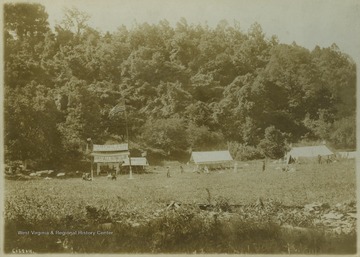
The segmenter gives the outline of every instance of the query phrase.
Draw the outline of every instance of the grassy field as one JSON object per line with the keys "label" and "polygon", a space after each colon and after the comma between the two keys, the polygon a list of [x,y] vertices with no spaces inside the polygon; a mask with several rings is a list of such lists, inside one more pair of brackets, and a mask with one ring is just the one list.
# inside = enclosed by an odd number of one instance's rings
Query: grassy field
{"label": "grassy field", "polygon": [[234,204],[246,204],[255,202],[259,197],[279,200],[285,205],[301,205],[314,202],[328,203],[332,205],[346,201],[355,200],[356,191],[355,178],[355,161],[344,161],[328,164],[297,164],[295,172],[284,172],[279,170],[280,164],[268,164],[265,173],[261,169],[261,162],[239,163],[238,171],[230,170],[210,172],[210,174],[200,174],[192,172],[193,167],[185,166],[185,172],[181,175],[179,167],[171,165],[171,178],[166,177],[166,167],[151,168],[152,174],[133,175],[134,179],[130,180],[127,175],[118,176],[116,181],[109,180],[105,177],[96,177],[92,182],[84,181],[79,178],[23,181],[6,181],[6,200],[23,196],[53,199],[52,203],[85,203],[91,205],[105,204],[115,207],[120,203],[136,206],[145,206],[149,208],[156,208],[160,205],[174,201],[188,203],[207,203],[208,195],[207,188],[212,197],[224,197]]}
{"label": "grassy field", "polygon": [[[262,173],[262,162],[239,163],[237,173],[232,169],[199,174],[192,172],[194,167],[184,166],[185,172],[181,175],[178,163],[169,163],[161,167],[151,167],[149,174],[134,175],[134,179],[129,179],[127,175],[118,176],[117,181],[109,180],[105,177],[95,177],[94,181],[85,181],[80,178],[56,179],[47,180],[41,179],[23,181],[5,180],[5,251],[10,253],[14,249],[31,249],[36,252],[92,252],[167,253],[191,253],[195,251],[211,253],[287,253],[298,253],[354,253],[356,235],[344,235],[340,238],[336,237],[329,237],[321,231],[311,231],[301,234],[284,232],[280,226],[267,221],[267,212],[251,209],[257,220],[245,219],[239,216],[228,221],[218,221],[216,215],[222,215],[220,210],[214,217],[214,212],[199,212],[191,203],[216,203],[217,199],[225,199],[226,203],[243,205],[255,203],[258,198],[271,199],[289,206],[298,206],[314,202],[327,203],[331,205],[355,200],[355,162],[350,160],[328,164],[296,164],[294,172],[282,172],[280,164],[268,163],[266,171]],[[115,235],[108,237],[72,237],[19,235],[18,230],[37,231],[62,230],[62,231],[85,230],[97,231],[102,224],[109,224]],[[164,209],[172,201],[189,204],[175,212]],[[166,166],[170,166],[171,178],[166,177]],[[347,241],[347,248],[340,247]]]}

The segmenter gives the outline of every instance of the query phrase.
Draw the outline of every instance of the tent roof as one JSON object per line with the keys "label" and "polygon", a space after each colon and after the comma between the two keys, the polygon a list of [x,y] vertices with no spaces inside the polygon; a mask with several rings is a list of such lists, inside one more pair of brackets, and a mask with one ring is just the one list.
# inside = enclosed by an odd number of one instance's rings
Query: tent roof
{"label": "tent roof", "polygon": [[127,156],[131,153],[129,151],[123,152],[95,152],[91,153],[91,156],[102,157],[111,156],[109,157],[116,156]]}
{"label": "tent roof", "polygon": [[230,151],[208,151],[206,152],[192,152],[191,158],[190,161],[192,161],[196,163],[197,164],[206,164],[219,163],[231,161],[233,160],[229,152]]}
{"label": "tent roof", "polygon": [[92,156],[94,156],[94,162],[97,163],[119,163],[125,160],[126,159],[128,159],[129,152],[108,152],[106,153],[102,152],[98,152],[96,153],[92,153]]}
{"label": "tent roof", "polygon": [[126,143],[122,144],[118,144],[106,145],[93,145],[93,152],[115,152],[124,151],[128,151],[128,144]]}
{"label": "tent roof", "polygon": [[319,146],[315,146],[297,147],[293,147],[287,155],[295,158],[300,157],[317,157],[318,155],[323,156],[331,155],[334,153],[328,149],[325,145],[321,145]]}
{"label": "tent roof", "polygon": [[[131,160],[131,166],[148,166],[149,164],[146,158],[144,157],[132,157]],[[123,165],[121,166],[129,166],[129,160],[127,157],[124,161]]]}
{"label": "tent roof", "polygon": [[349,152],[339,152],[337,153],[341,156],[339,157],[346,158],[356,158],[357,152],[355,151],[351,151]]}

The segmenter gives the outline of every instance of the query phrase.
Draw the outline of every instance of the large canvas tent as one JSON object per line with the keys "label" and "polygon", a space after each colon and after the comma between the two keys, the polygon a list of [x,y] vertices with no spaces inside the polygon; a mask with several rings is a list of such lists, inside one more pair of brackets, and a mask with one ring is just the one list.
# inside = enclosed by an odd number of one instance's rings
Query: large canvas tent
{"label": "large canvas tent", "polygon": [[287,153],[286,158],[286,163],[291,163],[291,162],[300,158],[316,158],[319,156],[324,157],[329,156],[334,154],[333,152],[324,145],[320,145],[318,146],[312,146],[298,147],[294,147]]}
{"label": "large canvas tent", "polygon": [[129,158],[129,152],[128,145],[129,144],[125,143],[124,144],[102,145],[98,145],[94,144],[93,147],[92,154],[91,154],[94,158],[94,163],[98,164],[97,165],[97,175],[101,174],[100,173],[100,169],[101,165],[112,165],[116,167],[117,173],[119,170],[119,164],[123,162]]}
{"label": "large canvas tent", "polygon": [[198,167],[206,167],[204,166],[210,167],[225,168],[229,168],[233,161],[233,159],[230,154],[229,151],[206,151],[204,152],[192,152],[190,160],[191,163],[195,163]]}

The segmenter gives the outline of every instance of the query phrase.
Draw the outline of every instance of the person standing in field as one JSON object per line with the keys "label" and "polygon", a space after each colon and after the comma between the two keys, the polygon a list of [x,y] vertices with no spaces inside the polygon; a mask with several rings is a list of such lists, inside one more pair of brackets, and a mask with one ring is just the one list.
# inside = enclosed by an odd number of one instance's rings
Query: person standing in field
{"label": "person standing in field", "polygon": [[209,170],[207,166],[205,166],[204,171],[204,173],[209,173]]}
{"label": "person standing in field", "polygon": [[330,155],[329,157],[328,155],[326,162],[327,164],[331,163]]}
{"label": "person standing in field", "polygon": [[123,173],[123,166],[122,166],[124,163],[124,161],[121,161],[119,164],[118,170],[118,174],[116,175],[121,174]]}
{"label": "person standing in field", "polygon": [[321,164],[322,162],[322,160],[321,155],[318,155],[318,163]]}
{"label": "person standing in field", "polygon": [[264,172],[266,167],[265,166],[265,160],[263,160],[262,169],[263,173]]}
{"label": "person standing in field", "polygon": [[182,166],[180,166],[180,170],[181,174],[185,171],[184,170]]}
{"label": "person standing in field", "polygon": [[170,171],[168,166],[167,169],[167,177],[170,178]]}

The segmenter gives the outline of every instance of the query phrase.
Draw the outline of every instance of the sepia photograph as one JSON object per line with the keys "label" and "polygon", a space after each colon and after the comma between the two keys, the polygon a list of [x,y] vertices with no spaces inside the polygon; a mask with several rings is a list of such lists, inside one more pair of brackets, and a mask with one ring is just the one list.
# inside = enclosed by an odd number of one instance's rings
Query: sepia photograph
{"label": "sepia photograph", "polygon": [[1,247],[2,255],[37,254],[124,254],[145,254],[320,255],[357,255],[357,250],[357,136],[357,64],[360,54],[360,2],[356,0],[253,0],[64,0],[60,1],[40,0],[29,1],[2,0],[2,94],[1,175],[2,214]]}

